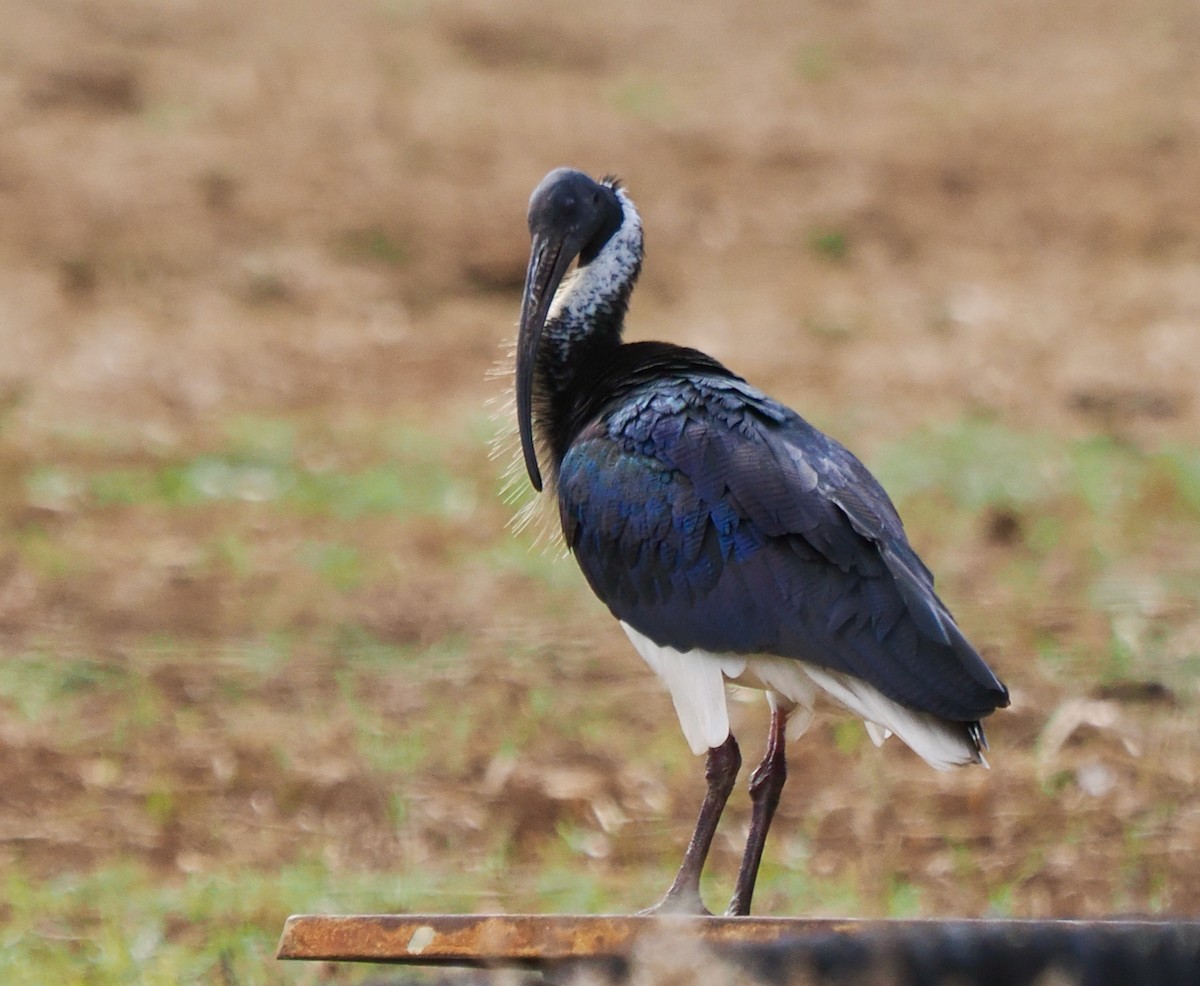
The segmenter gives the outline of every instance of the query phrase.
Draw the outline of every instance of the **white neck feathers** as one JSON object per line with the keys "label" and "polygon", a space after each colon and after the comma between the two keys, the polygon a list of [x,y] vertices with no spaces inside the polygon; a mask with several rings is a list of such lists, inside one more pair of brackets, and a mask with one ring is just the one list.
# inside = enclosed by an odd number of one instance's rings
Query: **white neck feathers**
{"label": "white neck feathers", "polygon": [[548,320],[558,320],[568,323],[584,320],[616,298],[639,269],[642,257],[643,235],[641,220],[636,208],[624,188],[617,188],[616,194],[621,204],[623,216],[621,225],[590,263],[573,271],[561,284],[549,309]]}

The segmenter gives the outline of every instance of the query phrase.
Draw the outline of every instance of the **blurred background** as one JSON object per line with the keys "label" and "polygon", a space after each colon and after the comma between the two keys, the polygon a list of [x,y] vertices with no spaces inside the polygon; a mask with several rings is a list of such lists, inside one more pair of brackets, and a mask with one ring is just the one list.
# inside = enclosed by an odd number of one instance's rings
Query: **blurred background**
{"label": "blurred background", "polygon": [[[809,0],[799,3],[320,0],[2,0],[0,43],[0,977],[6,982],[357,982],[368,973],[346,967],[279,967],[271,956],[284,916],[295,911],[631,911],[656,900],[676,867],[704,786],[665,696],[569,560],[506,527],[514,509],[499,498],[506,457],[489,457],[509,382],[488,375],[513,335],[526,256],[525,203],[542,174],[561,164],[624,177],[645,218],[648,253],[629,334],[703,347],[856,450],[888,486],[960,623],[1011,687],[1014,706],[989,722],[992,769],[935,774],[896,741],[874,751],[859,723],[826,717],[791,752],[792,776],[764,862],[755,909],[766,914],[1031,917],[1193,913],[1200,909],[1200,744],[1195,733],[1200,646],[1200,10],[1194,2]],[[717,908],[731,890],[749,810],[740,787],[719,834],[704,891]],[[748,764],[761,755],[766,703],[751,693],[734,710]]]}

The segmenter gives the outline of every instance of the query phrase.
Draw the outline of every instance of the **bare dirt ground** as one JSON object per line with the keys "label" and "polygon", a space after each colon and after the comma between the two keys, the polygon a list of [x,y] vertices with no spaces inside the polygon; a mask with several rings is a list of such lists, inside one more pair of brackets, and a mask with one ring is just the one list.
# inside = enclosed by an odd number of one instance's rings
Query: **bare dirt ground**
{"label": "bare dirt ground", "polygon": [[[72,691],[70,722],[22,706],[29,682],[10,686],[0,707],[0,858],[47,877],[136,858],[174,880],[201,869],[270,868],[315,854],[331,867],[405,874],[452,856],[482,889],[472,907],[534,906],[553,895],[536,881],[550,844],[571,843],[573,864],[636,907],[682,842],[700,783],[663,699],[570,569],[494,563],[506,518],[478,440],[461,439],[502,385],[486,376],[514,322],[525,259],[524,203],[541,174],[560,163],[623,176],[643,211],[649,252],[630,332],[702,347],[815,419],[867,458],[940,423],[974,416],[1069,442],[1103,434],[1138,450],[1195,446],[1200,414],[1200,7],[1188,0],[1147,4],[840,0],[796,4],[463,2],[9,2],[0,39],[0,438],[0,664],[35,651],[118,683]],[[915,531],[949,598],[1014,688],[1015,708],[994,722],[992,770],[935,777],[899,748],[875,755],[827,725],[799,744],[773,854],[776,866],[851,886],[864,912],[1075,914],[1200,909],[1200,812],[1194,683],[1118,694],[1101,692],[1111,621],[1085,610],[1095,580],[1175,574],[1161,630],[1180,659],[1199,650],[1195,510],[1157,515],[1153,497],[1113,544],[1138,553],[1042,574],[1032,601],[1009,584],[1015,557],[1007,515],[983,513],[948,532],[928,520]],[[356,470],[387,454],[386,426],[430,436],[431,463],[488,494],[439,518],[337,517],[223,505],[188,511],[47,492],[44,478],[154,468],[226,448],[231,420],[291,421],[303,469]],[[331,699],[356,648],[345,627],[405,649],[453,641],[462,664],[424,672],[382,667],[352,702]],[[372,715],[379,749],[460,725],[452,760],[374,761],[362,754],[362,716]],[[321,539],[351,543],[362,575],[321,578],[297,558]],[[763,906],[838,910],[777,872]],[[142,688],[154,701],[116,737],[113,696]],[[247,670],[243,656],[281,632],[292,642],[276,668]],[[1036,659],[1045,641],[1094,658],[1057,673]],[[745,706],[747,760],[756,755],[761,710]],[[604,716],[620,716],[627,749],[608,747]],[[736,827],[714,862],[725,875],[736,865]],[[537,726],[574,718],[585,724],[568,736]],[[515,709],[534,717],[520,735],[505,733]],[[393,809],[395,787],[412,795],[407,814]]]}

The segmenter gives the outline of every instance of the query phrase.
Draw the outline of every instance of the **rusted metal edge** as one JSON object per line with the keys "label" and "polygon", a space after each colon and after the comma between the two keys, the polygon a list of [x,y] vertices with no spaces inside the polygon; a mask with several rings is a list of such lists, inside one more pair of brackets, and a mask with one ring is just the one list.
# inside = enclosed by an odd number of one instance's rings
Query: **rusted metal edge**
{"label": "rusted metal edge", "polygon": [[540,965],[577,959],[607,958],[628,954],[638,939],[649,932],[666,932],[711,944],[768,942],[816,930],[827,931],[844,929],[854,922],[781,918],[748,918],[599,915],[404,915],[292,916],[286,921],[277,956],[282,959],[315,959],[487,967],[520,964]]}
{"label": "rusted metal edge", "polygon": [[279,959],[341,961],[473,967],[546,967],[565,962],[610,959],[630,955],[639,939],[650,933],[669,936],[669,940],[690,940],[717,948],[766,944],[809,936],[966,928],[1010,929],[1014,931],[1051,930],[1128,932],[1139,928],[1190,927],[1200,930],[1200,923],[1143,920],[1061,921],[985,920],[885,920],[767,917],[736,918],[667,916],[486,914],[482,915],[296,915],[287,919],[276,954]]}

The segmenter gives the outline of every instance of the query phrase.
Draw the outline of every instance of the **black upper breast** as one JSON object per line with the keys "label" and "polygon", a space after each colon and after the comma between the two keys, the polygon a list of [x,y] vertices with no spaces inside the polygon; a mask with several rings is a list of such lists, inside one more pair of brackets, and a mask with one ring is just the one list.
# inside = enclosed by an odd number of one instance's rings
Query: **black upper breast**
{"label": "black upper breast", "polygon": [[[607,416],[659,402],[669,406],[684,399],[681,390],[686,390],[689,381],[699,376],[716,380],[740,380],[717,361],[698,351],[666,343],[644,342],[619,345],[596,354],[593,358],[580,360],[570,386],[561,388],[551,415],[551,445],[555,463],[560,462],[575,439],[586,427]],[[630,431],[632,437],[638,432],[635,426]],[[617,424],[618,431],[626,426]]]}

